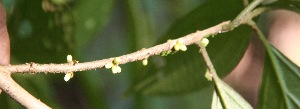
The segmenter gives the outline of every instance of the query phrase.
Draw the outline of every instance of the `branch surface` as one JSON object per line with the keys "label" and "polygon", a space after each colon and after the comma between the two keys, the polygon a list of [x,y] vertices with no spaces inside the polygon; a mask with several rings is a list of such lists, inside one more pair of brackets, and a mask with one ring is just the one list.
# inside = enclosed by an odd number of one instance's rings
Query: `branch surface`
{"label": "branch surface", "polygon": [[[222,28],[224,25],[228,25],[231,21],[226,21],[219,24],[209,28],[201,31],[197,31],[180,38],[172,40],[167,42],[147,49],[143,49],[126,55],[119,56],[120,60],[119,64],[125,64],[127,63],[145,59],[151,56],[155,55],[159,55],[161,52],[173,49],[173,47],[176,43],[178,39],[182,39],[184,45],[189,45],[198,43],[203,37],[207,35],[211,35],[221,33],[223,32]],[[19,72],[25,73],[23,72],[36,73],[42,72],[49,73],[63,73],[81,71],[89,70],[99,68],[103,68],[107,63],[111,63],[115,57],[112,58],[104,59],[90,62],[78,63],[74,65],[70,65],[69,63],[59,64],[47,64],[29,63],[18,65],[3,66],[3,68],[7,70],[12,73],[21,73]]]}

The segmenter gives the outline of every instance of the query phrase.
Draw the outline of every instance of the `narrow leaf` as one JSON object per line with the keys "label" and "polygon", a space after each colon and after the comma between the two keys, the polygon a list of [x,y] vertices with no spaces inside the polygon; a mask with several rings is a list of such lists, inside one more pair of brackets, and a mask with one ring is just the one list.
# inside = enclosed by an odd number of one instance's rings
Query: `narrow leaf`
{"label": "narrow leaf", "polygon": [[211,107],[211,109],[223,109],[220,99],[217,94],[215,90],[213,93],[213,97]]}
{"label": "narrow leaf", "polygon": [[11,43],[11,48],[12,55],[17,59],[22,62],[27,62],[50,63],[54,63],[65,62],[66,55],[74,52],[74,39],[71,34],[71,32],[66,30],[72,29],[70,28],[74,25],[70,24],[71,19],[70,18],[70,14],[65,10],[61,10],[61,12],[46,12],[46,10],[42,8],[42,0],[34,2],[29,1],[25,0],[18,0],[14,6],[13,13],[8,20],[8,30],[10,35]]}
{"label": "narrow leaf", "polygon": [[280,109],[299,109],[300,107],[300,89],[299,91],[300,83],[300,68],[296,65],[293,63],[275,48],[271,46],[270,45],[270,50],[267,52],[268,54],[265,61],[265,66],[263,75],[262,79],[262,83],[260,92],[259,107],[261,109],[269,109],[273,108]]}
{"label": "narrow leaf", "polygon": [[[219,79],[215,79],[214,81],[216,85],[216,88],[217,98],[221,100],[217,100],[217,103],[215,103],[217,108],[223,109],[223,106],[226,109],[253,109],[249,103],[238,93],[227,84],[221,80]],[[218,105],[221,104],[222,104],[222,108]],[[215,96],[214,99],[216,98]]]}

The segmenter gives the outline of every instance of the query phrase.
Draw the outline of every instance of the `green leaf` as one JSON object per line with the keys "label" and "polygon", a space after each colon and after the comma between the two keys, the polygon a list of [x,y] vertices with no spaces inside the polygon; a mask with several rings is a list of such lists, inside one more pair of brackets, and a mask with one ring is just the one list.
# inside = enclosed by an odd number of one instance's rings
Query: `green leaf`
{"label": "green leaf", "polygon": [[[143,94],[156,95],[166,95],[181,94],[199,90],[204,88],[209,85],[209,82],[205,79],[204,75],[206,68],[198,47],[194,46],[189,46],[187,52],[178,52],[173,55],[154,60],[157,63],[149,63],[148,70],[141,72],[139,78],[139,82],[130,90],[142,92]],[[224,1],[214,0],[209,0],[181,19],[177,21],[161,39],[159,43],[165,42],[169,39],[177,38],[196,31],[197,30],[205,29],[227,20],[233,19],[240,11],[243,7],[241,0],[228,0]],[[251,34],[250,27],[243,26],[234,30],[234,31],[218,35],[213,38],[210,38],[210,43],[207,48],[208,51],[219,75],[223,76],[230,72],[237,64],[240,60],[243,55],[246,48],[249,42]]]}
{"label": "green leaf", "polygon": [[214,81],[216,85],[216,90],[213,95],[212,108],[213,109],[224,109],[222,108],[229,109],[253,109],[249,103],[238,93],[227,84],[221,80],[219,79],[215,79]]}
{"label": "green leaf", "polygon": [[74,14],[75,26],[75,32],[74,37],[75,35],[77,45],[80,47],[84,44],[88,42],[91,38],[95,37],[97,32],[99,32],[102,27],[103,27],[107,20],[110,15],[110,14],[114,0],[76,0],[74,7],[74,10],[72,10]]}
{"label": "green leaf", "polygon": [[299,91],[300,83],[300,68],[292,62],[276,49],[275,48],[270,46],[270,50],[267,52],[268,54],[265,61],[264,74],[263,72],[262,83],[260,92],[259,107],[261,109],[299,109],[300,107],[300,89]]}

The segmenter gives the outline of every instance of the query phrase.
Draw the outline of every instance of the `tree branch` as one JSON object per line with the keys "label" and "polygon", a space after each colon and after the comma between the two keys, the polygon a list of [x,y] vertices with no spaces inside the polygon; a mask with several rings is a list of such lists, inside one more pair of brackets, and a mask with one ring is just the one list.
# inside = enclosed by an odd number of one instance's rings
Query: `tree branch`
{"label": "tree branch", "polygon": [[198,43],[195,45],[198,45],[200,48],[201,53],[204,60],[208,68],[210,75],[211,73],[212,79],[217,80],[217,79],[220,80],[220,79],[217,74],[212,62],[211,63],[211,59],[210,59],[208,54],[206,50],[206,49],[207,48],[202,45]]}
{"label": "tree branch", "polygon": [[10,72],[0,66],[0,88],[8,94],[15,100],[27,108],[32,109],[50,109],[50,107],[49,107],[43,103],[39,100],[34,97],[25,90],[11,78],[10,73]]}
{"label": "tree branch", "polygon": [[[143,49],[130,54],[119,56],[120,60],[119,64],[123,64],[140,60],[142,60],[154,55],[159,55],[161,52],[173,49],[173,47],[176,43],[178,39],[182,39],[184,45],[189,45],[197,43],[205,36],[208,35],[217,34],[222,32],[222,26],[229,24],[229,21],[227,21],[214,26],[209,28],[202,31],[197,31],[194,33],[189,34],[183,37],[169,41],[165,43],[146,49]],[[99,68],[103,68],[107,63],[111,63],[115,57],[111,58],[94,61],[90,62],[78,63],[74,65],[70,65],[69,63],[61,64],[45,64],[29,63],[20,65],[4,66],[2,67],[12,73],[22,72],[37,73],[41,72],[50,73],[63,73],[81,71],[89,70]]]}
{"label": "tree branch", "polygon": [[226,32],[226,30],[228,31],[233,29],[239,26],[239,25],[244,23],[248,21],[246,20],[250,20],[245,18],[247,17],[246,16],[251,13],[251,11],[255,8],[262,2],[264,1],[262,0],[255,0],[252,2],[247,6],[246,7],[246,8],[242,10],[242,11],[230,24],[223,27]]}
{"label": "tree branch", "polygon": [[[0,66],[0,88],[2,89],[14,99],[27,108],[41,109],[45,109],[50,108],[39,100],[35,98],[31,95],[13,80],[10,75],[13,73],[22,73],[26,72],[33,73],[38,73],[42,72],[49,73],[63,73],[81,71],[94,69],[99,68],[103,68],[107,63],[111,63],[116,57],[111,58],[94,61],[91,62],[77,63],[73,65],[68,63],[60,64],[40,64],[31,62],[26,64],[16,65]],[[151,56],[158,55],[164,51],[172,50],[174,46],[180,38],[183,42],[181,42],[185,45],[197,44],[202,38],[208,35],[213,35],[227,31],[229,31],[241,24],[247,20],[247,14],[254,9],[254,8],[264,0],[255,0],[245,8],[236,18],[233,22],[226,21],[215,26],[209,28],[202,31],[197,31],[194,33],[189,34],[183,37],[169,41],[165,43],[146,49],[143,49],[130,54],[124,55],[117,57],[121,60],[117,64],[125,64],[127,63],[145,59]],[[211,73],[213,73],[213,79],[217,78],[217,75],[213,67],[211,62],[206,60],[206,61],[211,63],[207,63]],[[226,26],[230,25],[230,29],[223,27]],[[205,50],[206,56],[207,55],[206,59],[210,59],[209,58]],[[206,47],[202,47],[203,51],[204,51]],[[205,55],[202,56],[205,57]]]}

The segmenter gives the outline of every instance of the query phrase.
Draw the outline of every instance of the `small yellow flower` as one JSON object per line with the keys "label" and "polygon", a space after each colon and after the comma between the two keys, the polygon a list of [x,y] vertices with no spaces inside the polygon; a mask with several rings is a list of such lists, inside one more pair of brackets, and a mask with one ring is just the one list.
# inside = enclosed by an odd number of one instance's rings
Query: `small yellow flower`
{"label": "small yellow flower", "polygon": [[187,49],[188,48],[184,45],[181,45],[180,50],[182,51],[186,51]]}
{"label": "small yellow flower", "polygon": [[183,39],[178,39],[177,44],[182,45],[183,45],[184,42]]}
{"label": "small yellow flower", "polygon": [[122,68],[117,65],[113,65],[115,66],[112,66],[112,72],[113,74],[120,73],[122,69],[120,69]]}
{"label": "small yellow flower", "polygon": [[70,73],[65,74],[64,79],[66,82],[70,80],[73,76],[74,75],[73,72],[68,72]]}
{"label": "small yellow flower", "polygon": [[122,60],[118,57],[116,58],[110,63],[105,64],[105,68],[107,69],[111,68],[113,74],[120,73],[121,71],[121,67],[118,66],[120,61]]}
{"label": "small yellow flower", "polygon": [[145,58],[143,61],[142,59],[142,64],[145,66],[147,66],[148,62],[147,58],[146,60]]}
{"label": "small yellow flower", "polygon": [[179,44],[178,44],[174,45],[174,47],[175,51],[179,51],[181,47]]}
{"label": "small yellow flower", "polygon": [[115,64],[120,64],[118,63],[122,60],[118,57],[114,59],[113,62]]}
{"label": "small yellow flower", "polygon": [[186,51],[187,49],[187,48],[184,44],[184,43],[183,39],[178,39],[177,43],[174,45],[174,50],[177,51],[181,50],[182,51]]}
{"label": "small yellow flower", "polygon": [[111,68],[114,64],[112,63],[108,63],[106,64],[105,65],[106,70],[107,69]]}
{"label": "small yellow flower", "polygon": [[201,45],[205,47],[209,44],[209,40],[207,38],[203,38],[200,43],[201,43]]}
{"label": "small yellow flower", "polygon": [[72,62],[73,58],[72,60],[72,55],[67,55],[67,62]]}

